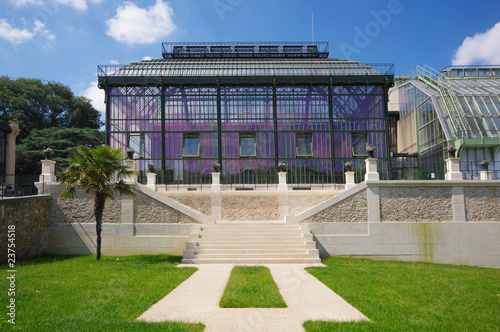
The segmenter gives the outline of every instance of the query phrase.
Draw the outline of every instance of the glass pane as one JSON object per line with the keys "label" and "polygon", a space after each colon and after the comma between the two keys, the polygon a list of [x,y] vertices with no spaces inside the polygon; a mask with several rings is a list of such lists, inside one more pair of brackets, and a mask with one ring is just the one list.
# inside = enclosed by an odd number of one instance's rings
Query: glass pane
{"label": "glass pane", "polygon": [[352,147],[353,151],[353,155],[367,155],[366,151],[367,141],[366,134],[351,134]]}
{"label": "glass pane", "polygon": [[136,158],[143,157],[144,145],[144,135],[142,134],[130,134],[129,137],[129,142],[128,147],[134,151],[134,158]]}
{"label": "glass pane", "polygon": [[195,135],[186,135],[184,138],[184,149],[183,156],[186,157],[198,157],[199,155],[199,145],[200,139],[199,141],[199,136]]}
{"label": "glass pane", "polygon": [[297,156],[311,156],[313,155],[312,146],[312,134],[297,134],[296,139],[296,150]]}
{"label": "glass pane", "polygon": [[256,139],[255,135],[242,135],[240,138],[240,156],[256,156]]}

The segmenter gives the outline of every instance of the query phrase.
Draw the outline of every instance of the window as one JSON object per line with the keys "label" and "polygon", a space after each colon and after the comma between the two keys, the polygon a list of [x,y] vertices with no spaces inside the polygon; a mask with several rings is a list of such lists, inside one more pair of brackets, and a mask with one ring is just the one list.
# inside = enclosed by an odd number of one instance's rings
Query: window
{"label": "window", "polygon": [[130,133],[128,137],[128,148],[133,150],[134,152],[134,159],[144,157],[144,134],[142,133]]}
{"label": "window", "polygon": [[312,133],[297,133],[296,136],[296,156],[299,157],[312,157],[313,155]]}
{"label": "window", "polygon": [[240,134],[239,138],[240,156],[241,157],[256,157],[256,146],[257,148],[256,139],[256,135],[254,134]]}
{"label": "window", "polygon": [[183,137],[183,157],[199,157],[200,153],[200,138],[199,134],[184,134]]}
{"label": "window", "polygon": [[366,150],[367,142],[367,137],[366,133],[351,133],[351,138],[352,152],[353,156],[366,156],[367,154]]}

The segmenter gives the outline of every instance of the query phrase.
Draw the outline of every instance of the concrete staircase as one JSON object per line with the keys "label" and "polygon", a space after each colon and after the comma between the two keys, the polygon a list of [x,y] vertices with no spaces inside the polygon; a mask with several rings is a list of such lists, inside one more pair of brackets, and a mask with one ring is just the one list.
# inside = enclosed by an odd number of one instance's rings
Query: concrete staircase
{"label": "concrete staircase", "polygon": [[319,252],[307,226],[292,225],[272,223],[253,224],[245,223],[233,223],[229,224],[219,224],[202,227],[199,233],[191,236],[184,252],[182,263],[187,264],[203,264],[207,263],[218,264],[224,263],[235,264],[276,264],[280,263],[293,264],[307,264],[320,263]]}

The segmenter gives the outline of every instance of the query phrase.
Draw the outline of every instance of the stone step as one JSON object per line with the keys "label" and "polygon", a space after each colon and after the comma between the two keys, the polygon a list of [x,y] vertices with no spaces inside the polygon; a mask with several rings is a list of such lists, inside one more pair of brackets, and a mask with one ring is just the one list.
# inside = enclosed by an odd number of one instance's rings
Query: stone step
{"label": "stone step", "polygon": [[247,248],[217,249],[209,249],[202,247],[193,250],[194,254],[198,255],[211,254],[209,255],[218,254],[242,254],[246,255],[250,254],[259,255],[266,254],[264,255],[273,254],[277,255],[282,254],[305,254],[315,252],[313,251],[317,249],[306,249],[305,247],[297,249],[288,249],[290,248],[282,249],[267,249],[257,248],[253,249]]}
{"label": "stone step", "polygon": [[[306,253],[290,254],[274,254],[271,253],[267,254],[197,254],[193,255],[192,259],[257,259],[278,258],[282,258],[286,259],[293,258],[316,258],[320,256],[318,255],[310,254]],[[190,257],[185,257],[188,258]]]}
{"label": "stone step", "polygon": [[203,233],[195,240],[210,241],[237,241],[249,241],[257,239],[276,242],[284,242],[297,240],[298,241],[304,241],[304,237],[300,234],[294,234],[279,236],[281,235],[271,234],[233,234],[235,235],[219,234],[208,235]]}
{"label": "stone step", "polygon": [[202,230],[201,233],[204,234],[301,234],[301,230],[291,229],[222,229],[220,230],[212,229],[210,230]]}
{"label": "stone step", "polygon": [[264,264],[317,264],[321,263],[321,258],[246,258],[238,259],[234,258],[218,259],[201,259],[193,258],[191,259],[183,259],[182,262],[184,264],[239,264],[243,265],[247,264],[249,265]]}
{"label": "stone step", "polygon": [[190,245],[188,249],[197,250],[197,249],[218,250],[235,250],[239,249],[262,250],[280,250],[284,249],[291,250],[297,250],[312,249],[307,247],[304,243],[292,244],[287,245],[281,244],[270,243],[258,245],[250,244],[242,245],[238,243],[230,245],[223,245],[218,243],[216,244],[204,244],[200,246],[195,244],[196,245]]}

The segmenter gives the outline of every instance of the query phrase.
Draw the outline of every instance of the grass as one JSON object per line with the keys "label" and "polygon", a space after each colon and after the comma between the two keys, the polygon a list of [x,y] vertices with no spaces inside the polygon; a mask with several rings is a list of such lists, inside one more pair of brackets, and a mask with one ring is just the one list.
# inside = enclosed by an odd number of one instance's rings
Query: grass
{"label": "grass", "polygon": [[307,322],[303,325],[307,331],[500,331],[500,270],[467,266],[441,265],[437,264],[377,261],[363,259],[329,258],[323,261],[327,268],[307,268],[306,270],[321,281],[368,317],[372,322],[346,323],[324,322]]}
{"label": "grass", "polygon": [[[0,321],[0,330],[9,329],[28,331],[203,331],[204,325],[168,322],[156,323],[134,322],[137,317],[195,272],[196,268],[175,268],[181,258],[167,255],[114,257],[103,257],[97,262],[93,256],[70,257],[66,256],[49,256],[18,261],[17,265],[15,302],[16,306],[16,326],[6,322],[6,307],[9,299],[6,291],[0,293]],[[7,290],[8,286],[5,271],[0,280],[0,289]],[[0,268],[3,272],[8,268],[3,263]]]}
{"label": "grass", "polygon": [[219,304],[221,308],[285,308],[286,304],[280,294],[277,286],[271,275],[270,271],[267,267],[257,266],[238,266],[233,268],[229,279]]}

